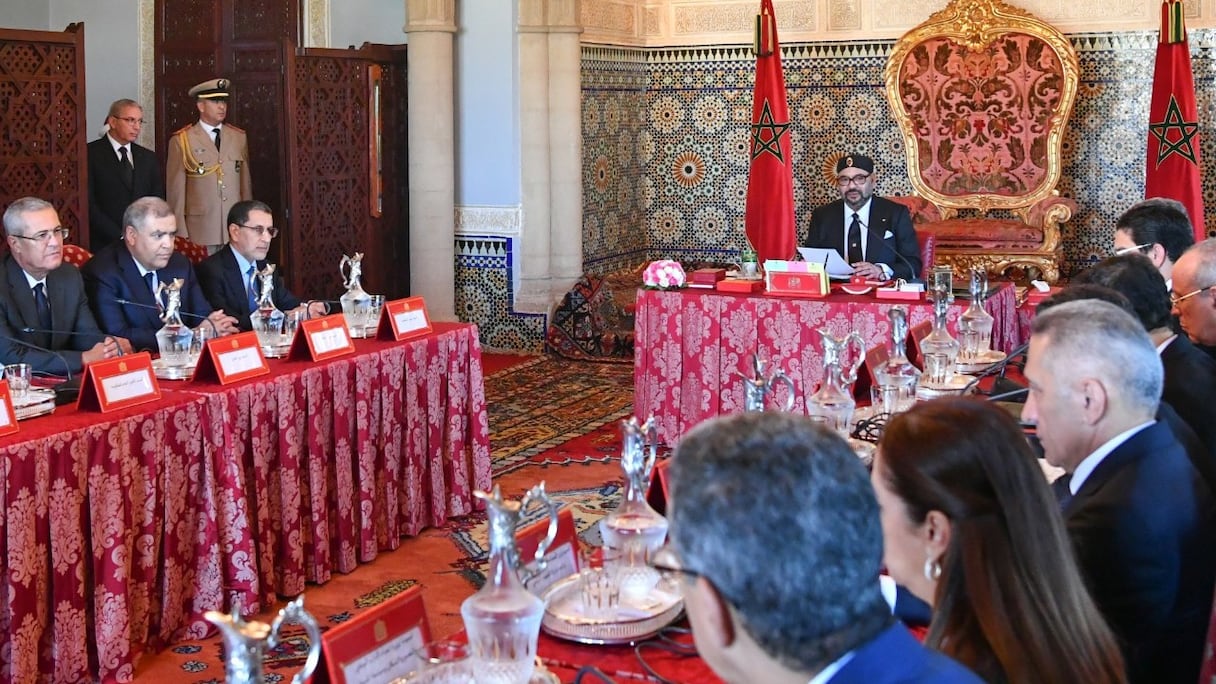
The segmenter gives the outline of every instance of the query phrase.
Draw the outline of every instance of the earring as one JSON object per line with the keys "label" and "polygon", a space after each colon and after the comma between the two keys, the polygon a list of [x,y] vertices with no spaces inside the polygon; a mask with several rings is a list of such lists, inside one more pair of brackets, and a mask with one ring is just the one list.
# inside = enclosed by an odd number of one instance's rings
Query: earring
{"label": "earring", "polygon": [[931,557],[927,557],[923,567],[923,572],[925,579],[931,582],[935,582],[941,577],[942,569],[940,562],[936,559]]}

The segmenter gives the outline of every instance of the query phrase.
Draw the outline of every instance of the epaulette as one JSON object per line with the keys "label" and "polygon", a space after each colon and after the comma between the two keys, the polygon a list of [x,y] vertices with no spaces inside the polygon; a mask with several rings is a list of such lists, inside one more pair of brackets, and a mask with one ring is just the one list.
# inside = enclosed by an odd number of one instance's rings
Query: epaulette
{"label": "epaulette", "polygon": [[180,133],[184,133],[190,129],[194,124],[192,123],[184,126],[171,134],[171,136],[176,135]]}
{"label": "epaulette", "polygon": [[242,133],[246,133],[245,130],[237,126],[225,122],[223,125],[223,128],[234,130]]}

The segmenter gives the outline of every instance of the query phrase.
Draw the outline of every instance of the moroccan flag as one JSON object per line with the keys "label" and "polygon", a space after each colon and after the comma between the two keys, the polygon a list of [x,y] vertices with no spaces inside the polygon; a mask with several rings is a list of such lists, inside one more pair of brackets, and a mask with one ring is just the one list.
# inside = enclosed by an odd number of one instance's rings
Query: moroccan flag
{"label": "moroccan flag", "polygon": [[1175,198],[1186,206],[1192,222],[1196,241],[1204,240],[1206,233],[1201,182],[1200,151],[1194,83],[1183,15],[1182,0],[1165,0],[1162,4],[1162,22],[1156,58],[1149,125],[1145,197]]}
{"label": "moroccan flag", "polygon": [[751,132],[751,155],[745,219],[747,237],[756,251],[761,264],[767,259],[789,259],[796,254],[791,148],[789,134],[790,121],[776,26],[771,0],[761,0],[761,11],[757,18],[754,50],[757,56]]}

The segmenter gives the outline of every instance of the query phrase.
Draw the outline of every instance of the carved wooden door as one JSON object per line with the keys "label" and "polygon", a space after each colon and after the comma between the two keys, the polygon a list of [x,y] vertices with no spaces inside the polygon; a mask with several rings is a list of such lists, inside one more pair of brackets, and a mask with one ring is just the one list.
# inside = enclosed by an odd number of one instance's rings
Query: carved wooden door
{"label": "carved wooden door", "polygon": [[363,286],[367,291],[395,298],[409,293],[406,145],[405,47],[365,46],[358,50],[302,49],[287,57],[287,167],[290,171],[286,192],[289,222],[284,242],[285,258],[295,265],[293,283],[299,291],[336,299],[342,290],[338,267],[342,255],[363,252]]}
{"label": "carved wooden door", "polygon": [[85,105],[84,30],[82,24],[73,24],[64,32],[0,29],[0,200],[0,210],[20,197],[31,196],[50,201],[57,209],[62,225],[72,231],[67,241],[87,246],[88,230],[86,145],[88,136]]}

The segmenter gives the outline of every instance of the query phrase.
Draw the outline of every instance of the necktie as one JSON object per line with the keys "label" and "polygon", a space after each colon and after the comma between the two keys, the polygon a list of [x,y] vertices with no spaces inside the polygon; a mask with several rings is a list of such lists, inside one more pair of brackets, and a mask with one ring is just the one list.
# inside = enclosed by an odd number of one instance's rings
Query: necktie
{"label": "necktie", "polygon": [[48,330],[52,329],[52,322],[50,305],[46,296],[43,283],[37,283],[33,289],[34,298],[40,327],[44,330]]}
{"label": "necktie", "polygon": [[257,288],[256,265],[251,265],[247,271],[247,289],[249,304],[249,308],[250,314],[258,309],[257,299]]}
{"label": "necktie", "polygon": [[1069,487],[1072,475],[1070,473],[1066,473],[1051,483],[1051,488],[1056,497],[1062,511],[1066,509],[1073,497],[1070,487]]}
{"label": "necktie", "polygon": [[123,146],[119,148],[120,159],[123,177],[129,186],[133,179],[133,166],[128,154],[126,146]]}
{"label": "necktie", "polygon": [[145,281],[152,295],[154,300],[159,308],[163,309],[164,305],[161,294],[157,291],[158,289],[155,272],[150,271],[144,274]]}
{"label": "necktie", "polygon": [[861,239],[861,224],[859,214],[855,212],[852,215],[852,221],[849,227],[848,236],[848,260],[850,264],[864,261]]}
{"label": "necktie", "polygon": [[221,144],[221,128],[217,127],[213,129],[214,135],[214,141],[217,151],[219,151]]}

